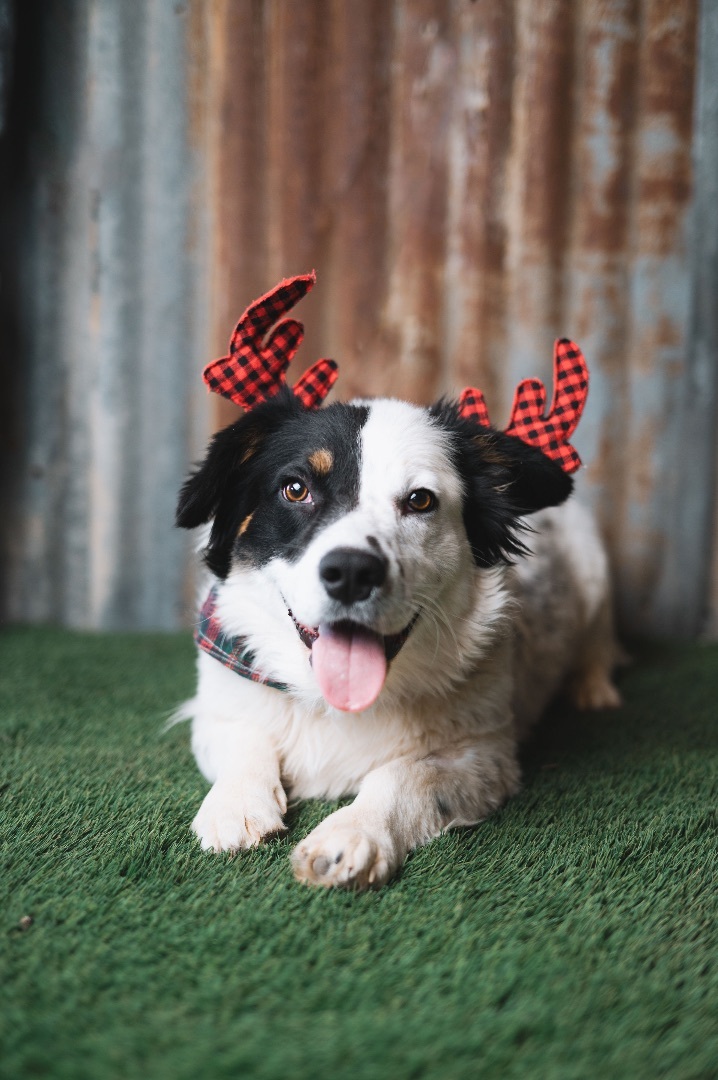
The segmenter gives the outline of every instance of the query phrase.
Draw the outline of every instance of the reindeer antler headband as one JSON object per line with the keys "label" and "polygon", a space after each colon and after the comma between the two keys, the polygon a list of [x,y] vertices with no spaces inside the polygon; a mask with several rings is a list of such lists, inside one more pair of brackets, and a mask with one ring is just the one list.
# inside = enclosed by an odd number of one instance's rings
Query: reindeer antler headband
{"label": "reindeer antler headband", "polygon": [[[516,387],[509,424],[504,432],[538,449],[557,462],[566,473],[572,473],[582,465],[579,456],[568,440],[575,430],[584,407],[588,390],[588,369],[582,353],[574,342],[566,338],[556,340],[554,346],[554,395],[548,415],[543,416],[546,403],[546,391],[542,382],[535,378],[524,380]],[[481,426],[490,426],[488,411],[481,391],[473,388],[465,388],[459,397],[459,411],[464,417],[473,419]]]}
{"label": "reindeer antler headband", "polygon": [[[316,281],[316,273],[307,274],[284,280],[272,290],[252,303],[239,320],[229,344],[230,354],[209,364],[203,372],[203,379],[209,388],[248,410],[260,402],[274,396],[285,383],[285,372],[304,338],[304,326],[295,319],[284,319],[278,323],[264,345],[263,340],[271,327],[310,291]],[[318,407],[329,392],[338,375],[338,367],[335,361],[322,358],[303,374],[292,390],[306,408]]]}
{"label": "reindeer antler headband", "polygon": [[[247,409],[274,396],[285,383],[285,372],[303,340],[303,325],[294,319],[281,319],[263,345],[267,332],[315,285],[316,276],[314,272],[285,280],[249,306],[239,321],[231,338],[229,355],[209,363],[202,376],[209,388]],[[567,339],[558,339],[554,347],[554,395],[548,415],[544,416],[546,393],[543,383],[536,378],[523,380],[516,389],[510,420],[505,433],[537,448],[560,465],[566,473],[573,473],[581,464],[578,454],[568,441],[579,421],[588,392],[588,370],[584,357],[576,344]],[[322,357],[294,384],[293,391],[306,408],[317,408],[329,392],[338,375],[337,363]],[[483,427],[491,427],[482,391],[470,387],[463,390],[459,399],[459,414]]]}

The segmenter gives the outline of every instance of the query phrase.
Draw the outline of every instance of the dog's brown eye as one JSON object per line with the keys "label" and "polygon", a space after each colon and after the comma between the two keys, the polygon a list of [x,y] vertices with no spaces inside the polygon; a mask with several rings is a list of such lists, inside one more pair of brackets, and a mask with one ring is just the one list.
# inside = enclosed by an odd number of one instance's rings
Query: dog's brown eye
{"label": "dog's brown eye", "polygon": [[288,501],[292,503],[311,503],[312,499],[311,494],[307,486],[302,481],[294,480],[284,485],[282,492],[283,497]]}
{"label": "dog's brown eye", "polygon": [[406,506],[409,511],[419,513],[426,513],[433,509],[436,505],[436,498],[432,492],[426,489],[418,489],[409,495],[406,501]]}

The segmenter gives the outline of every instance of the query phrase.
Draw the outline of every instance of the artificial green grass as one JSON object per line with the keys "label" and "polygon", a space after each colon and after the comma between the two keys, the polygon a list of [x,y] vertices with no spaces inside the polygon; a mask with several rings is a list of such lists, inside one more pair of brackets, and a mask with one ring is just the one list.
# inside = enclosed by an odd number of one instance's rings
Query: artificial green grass
{"label": "artificial green grass", "polygon": [[484,826],[444,836],[411,857],[401,876],[380,893],[360,895],[309,890],[294,883],[287,858],[292,847],[328,810],[318,803],[291,812],[289,836],[238,858],[202,854],[187,828],[206,789],[190,757],[186,725],[162,731],[164,715],[192,689],[193,655],[188,636],[83,635],[53,630],[16,630],[0,636],[2,936],[0,1073],[5,1077],[110,1078],[433,1078],[518,1077],[565,1078],[715,1077],[718,1073],[718,1006],[716,854],[718,647],[647,648],[621,682],[627,706],[619,712],[587,715],[557,709],[525,754],[525,790]]}

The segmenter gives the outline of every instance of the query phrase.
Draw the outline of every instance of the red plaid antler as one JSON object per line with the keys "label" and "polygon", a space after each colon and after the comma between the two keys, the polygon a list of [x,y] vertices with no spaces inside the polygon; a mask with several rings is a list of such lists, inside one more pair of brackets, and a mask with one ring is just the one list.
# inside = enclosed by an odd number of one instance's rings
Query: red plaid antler
{"label": "red plaid antler", "polygon": [[[565,472],[572,473],[580,467],[581,462],[576,450],[567,442],[578,424],[587,396],[589,376],[585,360],[578,346],[568,339],[558,339],[554,347],[554,396],[548,416],[544,416],[546,393],[543,383],[537,379],[524,379],[516,389],[510,421],[505,433],[534,446],[559,463]],[[490,426],[488,411],[481,391],[467,387],[459,398],[459,410],[462,416],[474,420],[482,426]]]}
{"label": "red plaid antler", "polygon": [[[230,340],[229,355],[214,361],[204,369],[203,378],[209,388],[248,410],[258,403],[274,396],[285,383],[285,372],[303,340],[303,325],[295,319],[282,319],[263,345],[263,340],[271,327],[299,301],[315,284],[317,275],[313,272],[282,281],[278,286],[252,303],[241,317]],[[337,365],[333,360],[322,358],[306,371],[294,386],[292,390],[306,408],[318,407],[339,375]]]}

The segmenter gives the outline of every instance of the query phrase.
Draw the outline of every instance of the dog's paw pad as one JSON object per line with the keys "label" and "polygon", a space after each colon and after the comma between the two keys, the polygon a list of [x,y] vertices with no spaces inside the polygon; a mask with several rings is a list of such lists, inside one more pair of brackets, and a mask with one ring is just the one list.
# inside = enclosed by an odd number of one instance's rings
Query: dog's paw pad
{"label": "dog's paw pad", "polygon": [[286,806],[283,791],[280,796],[275,792],[253,793],[224,789],[216,784],[206,796],[192,824],[192,829],[199,839],[203,850],[219,852],[235,852],[257,846],[262,840],[286,830],[281,815]]}
{"label": "dog's paw pad", "polygon": [[307,884],[360,890],[379,887],[387,881],[394,867],[392,857],[387,845],[369,835],[357,825],[334,824],[330,817],[313,831],[295,850],[292,856],[292,862],[296,878]]}

